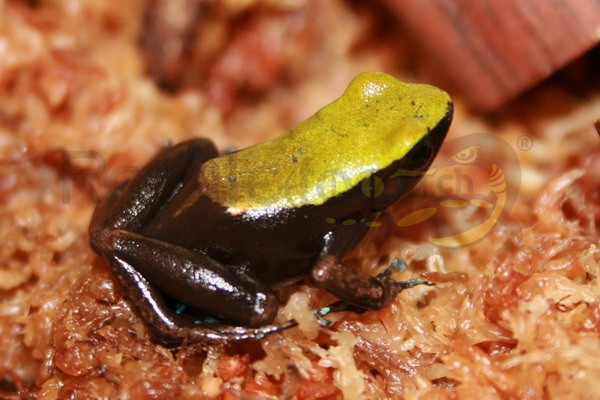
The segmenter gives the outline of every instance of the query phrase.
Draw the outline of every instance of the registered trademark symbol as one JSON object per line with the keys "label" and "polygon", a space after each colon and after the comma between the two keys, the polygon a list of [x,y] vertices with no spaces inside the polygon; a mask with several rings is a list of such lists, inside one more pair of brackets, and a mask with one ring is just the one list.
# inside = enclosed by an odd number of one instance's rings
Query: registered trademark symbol
{"label": "registered trademark symbol", "polygon": [[533,145],[533,141],[531,137],[527,135],[521,135],[517,140],[517,145],[519,149],[523,151],[527,151],[531,149]]}

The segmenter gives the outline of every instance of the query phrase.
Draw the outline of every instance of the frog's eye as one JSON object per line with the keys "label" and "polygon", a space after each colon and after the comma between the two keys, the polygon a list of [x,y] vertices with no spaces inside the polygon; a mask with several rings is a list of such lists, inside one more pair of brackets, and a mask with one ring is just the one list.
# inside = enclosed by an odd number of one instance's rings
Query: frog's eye
{"label": "frog's eye", "polygon": [[461,164],[468,164],[473,162],[477,159],[479,151],[479,147],[475,146],[463,150],[451,157],[451,160]]}

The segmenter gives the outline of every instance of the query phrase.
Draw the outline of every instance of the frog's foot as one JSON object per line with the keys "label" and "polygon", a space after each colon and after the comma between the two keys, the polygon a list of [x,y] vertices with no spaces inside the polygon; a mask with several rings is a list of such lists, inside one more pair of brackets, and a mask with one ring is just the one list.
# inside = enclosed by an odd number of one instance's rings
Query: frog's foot
{"label": "frog's foot", "polygon": [[238,326],[225,324],[211,316],[206,316],[202,318],[198,318],[185,313],[189,309],[184,303],[176,303],[174,311],[177,316],[180,326],[187,330],[187,332],[183,331],[185,338],[181,341],[194,342],[198,341],[221,342],[226,342],[246,340],[260,340],[269,334],[278,333],[296,326],[299,324],[294,320],[288,320],[282,323],[266,325],[254,328],[252,327]]}
{"label": "frog's foot", "polygon": [[256,328],[245,327],[241,326],[233,326],[221,324],[207,323],[203,321],[194,321],[198,326],[187,331],[187,334],[183,342],[198,342],[198,341],[223,343],[227,342],[247,340],[260,340],[264,338],[269,334],[278,333],[296,326],[299,324],[294,320],[289,320],[279,324],[271,324]]}
{"label": "frog's foot", "polygon": [[337,312],[346,312],[363,313],[369,310],[368,309],[354,305],[345,301],[338,301],[327,306],[323,307],[316,311],[314,313],[320,326],[326,328],[331,326],[332,322],[324,317],[328,315]]}
{"label": "frog's foot", "polygon": [[396,297],[400,293],[405,290],[419,285],[434,286],[435,283],[419,278],[415,278],[404,281],[395,281],[392,276],[393,273],[398,271],[403,272],[406,268],[406,264],[398,259],[394,259],[388,268],[387,268],[377,275],[376,278],[382,285],[384,290],[385,296],[384,304],[388,303]]}
{"label": "frog's foot", "polygon": [[[404,290],[420,285],[433,286],[435,283],[419,278],[415,278],[404,281],[395,281],[391,276],[394,271],[393,267],[385,270],[375,277],[380,281],[384,287],[384,291],[387,295],[387,302],[393,300],[395,296]],[[330,314],[338,312],[352,312],[360,314],[370,310],[368,308],[360,307],[344,301],[338,301],[322,308],[314,312],[320,327],[327,328],[332,325],[332,322],[325,317]],[[295,326],[296,324],[289,325],[289,327]],[[288,321],[288,323],[292,323],[295,321]],[[286,327],[280,330],[288,329]]]}

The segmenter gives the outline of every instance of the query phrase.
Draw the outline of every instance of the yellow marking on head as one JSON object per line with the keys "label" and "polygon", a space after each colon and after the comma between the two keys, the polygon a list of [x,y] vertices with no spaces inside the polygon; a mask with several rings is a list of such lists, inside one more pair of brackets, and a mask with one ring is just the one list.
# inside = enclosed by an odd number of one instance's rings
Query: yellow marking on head
{"label": "yellow marking on head", "polygon": [[210,160],[202,167],[199,178],[204,192],[215,201],[227,207],[232,214],[256,211],[274,210],[297,207],[304,205],[318,205],[356,186],[365,178],[399,160],[422,138],[446,116],[450,99],[446,92],[428,85],[404,83],[382,72],[366,72],[354,78],[342,96],[302,123],[298,127],[276,139]]}

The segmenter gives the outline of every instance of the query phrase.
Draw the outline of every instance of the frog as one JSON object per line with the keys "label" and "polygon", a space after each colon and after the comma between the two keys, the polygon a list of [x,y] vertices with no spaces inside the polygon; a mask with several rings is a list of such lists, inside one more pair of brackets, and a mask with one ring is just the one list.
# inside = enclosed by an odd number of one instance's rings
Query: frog
{"label": "frog", "polygon": [[368,71],[355,76],[341,96],[290,131],[274,139],[222,155],[209,139],[196,137],[165,148],[129,179],[118,185],[95,209],[89,227],[89,242],[92,249],[106,260],[124,295],[157,341],[165,345],[201,342],[218,343],[262,338],[295,325],[295,320],[274,323],[280,305],[277,295],[279,289],[303,279],[339,298],[340,302],[359,310],[379,310],[389,304],[401,291],[415,284],[396,281],[390,267],[373,276],[347,266],[343,259],[365,236],[383,212],[410,191],[426,173],[441,147],[452,120],[453,104],[449,95],[441,89],[427,84],[404,82],[385,72]]}

